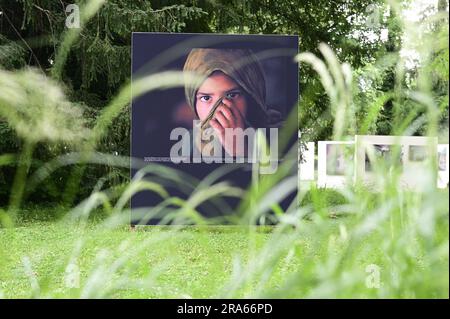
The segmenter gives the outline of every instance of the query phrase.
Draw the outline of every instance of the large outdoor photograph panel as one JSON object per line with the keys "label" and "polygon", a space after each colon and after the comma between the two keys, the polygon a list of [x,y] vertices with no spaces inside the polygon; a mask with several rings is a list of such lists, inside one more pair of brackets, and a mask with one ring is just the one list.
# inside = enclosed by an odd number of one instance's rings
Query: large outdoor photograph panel
{"label": "large outdoor photograph panel", "polygon": [[[132,71],[133,83],[145,77],[168,71],[178,71],[184,80],[182,85],[151,91],[133,100],[132,106],[131,157],[145,162],[177,169],[196,183],[218,169],[226,167],[227,171],[220,179],[245,190],[250,184],[255,155],[256,135],[250,133],[260,131],[275,155],[271,168],[261,174],[274,174],[287,153],[297,142],[296,130],[288,139],[279,140],[288,116],[297,118],[298,78],[298,67],[293,58],[298,52],[298,36],[179,34],[155,33],[134,33],[132,47]],[[218,201],[210,200],[197,207],[202,216],[211,217],[233,214],[239,202],[239,198],[222,198]],[[161,196],[149,191],[143,191],[134,195],[131,200],[132,209],[152,207],[161,202]],[[218,133],[229,128],[242,129],[243,141],[226,138]],[[170,195],[186,199],[190,194],[183,192],[181,187],[169,188]],[[295,193],[280,203],[282,207],[287,207],[295,197]],[[145,222],[150,224],[159,223],[159,217]],[[132,178],[137,172],[132,167],[130,174]],[[132,216],[132,223],[139,223],[139,219]],[[288,146],[282,149],[279,144]]]}

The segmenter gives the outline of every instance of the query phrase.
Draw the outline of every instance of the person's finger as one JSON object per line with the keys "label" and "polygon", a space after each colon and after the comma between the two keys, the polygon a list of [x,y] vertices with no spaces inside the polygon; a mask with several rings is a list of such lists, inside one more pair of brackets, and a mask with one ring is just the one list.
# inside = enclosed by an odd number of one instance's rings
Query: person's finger
{"label": "person's finger", "polygon": [[244,117],[240,111],[237,107],[232,107],[231,109],[230,107],[231,113],[232,111],[234,117],[236,121],[243,121]]}
{"label": "person's finger", "polygon": [[220,123],[215,119],[211,119],[209,123],[214,130],[220,134],[223,134],[224,133],[224,129]]}
{"label": "person's finger", "polygon": [[221,125],[221,126],[225,128],[230,126],[230,124],[228,120],[224,115],[222,112],[216,112],[214,116],[214,117]]}
{"label": "person's finger", "polygon": [[229,107],[223,105],[218,108],[218,112],[221,112],[225,117],[228,121],[230,125],[230,126],[234,126],[235,118],[234,114],[231,111]]}

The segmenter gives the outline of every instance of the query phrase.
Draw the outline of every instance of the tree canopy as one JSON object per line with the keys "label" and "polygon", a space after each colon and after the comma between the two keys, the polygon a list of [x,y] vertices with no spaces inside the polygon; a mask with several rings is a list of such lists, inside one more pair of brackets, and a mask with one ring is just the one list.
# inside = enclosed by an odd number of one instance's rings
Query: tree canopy
{"label": "tree canopy", "polygon": [[[429,24],[428,35],[433,35],[427,42],[434,48],[424,65],[408,70],[408,76],[400,79],[396,74],[405,28],[390,6],[379,0],[334,0],[316,0],[290,1],[257,0],[239,1],[186,0],[178,1],[112,0],[105,2],[99,10],[82,29],[80,36],[71,48],[60,79],[66,93],[72,101],[84,106],[86,112],[93,123],[100,111],[130,76],[131,31],[172,32],[276,34],[296,34],[300,37],[299,52],[311,52],[321,57],[318,44],[326,43],[334,50],[339,61],[348,63],[354,71],[356,93],[354,99],[357,127],[368,115],[369,107],[378,105],[381,110],[375,124],[370,127],[368,133],[381,134],[395,133],[394,118],[411,116],[410,123],[419,118],[423,111],[404,97],[395,93],[399,85],[411,89],[428,85],[441,110],[440,117],[443,128],[448,118],[448,0],[439,0],[439,9],[446,17]],[[0,0],[0,68],[13,71],[31,65],[49,76],[66,28],[65,23],[69,1],[37,0]],[[303,64],[299,67],[300,106],[300,129],[309,140],[329,139],[332,133],[334,116],[330,111],[329,100],[315,70]],[[101,151],[129,155],[129,110],[125,110],[115,121],[114,128],[100,146]],[[10,128],[0,118],[1,152],[14,152],[18,146],[18,142]],[[44,161],[57,151],[44,148],[38,156]],[[424,123],[414,134],[422,134],[427,127]],[[0,183],[7,183],[7,172],[0,176]],[[399,6],[407,6],[410,0],[399,2]],[[431,78],[431,82],[422,79]]]}

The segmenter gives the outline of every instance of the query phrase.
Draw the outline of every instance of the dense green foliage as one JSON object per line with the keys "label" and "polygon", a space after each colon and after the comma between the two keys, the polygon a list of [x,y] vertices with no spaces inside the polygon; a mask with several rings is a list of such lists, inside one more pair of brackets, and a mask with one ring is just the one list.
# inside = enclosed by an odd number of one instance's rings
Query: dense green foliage
{"label": "dense green foliage", "polygon": [[[374,62],[385,44],[368,38],[369,31],[379,40],[382,28],[388,25],[388,21],[383,18],[384,4],[368,0],[358,1],[341,0],[331,4],[327,1],[180,1],[141,1],[115,0],[106,2],[95,16],[84,27],[80,37],[70,49],[68,60],[64,67],[62,79],[69,99],[84,106],[84,112],[93,124],[99,113],[119,88],[130,77],[130,51],[131,31],[244,33],[265,34],[298,34],[300,39],[299,52],[318,52],[317,47],[320,42],[328,43],[337,52],[339,60],[348,62],[355,70]],[[46,73],[50,73],[65,27],[65,7],[70,2],[45,0],[25,0],[14,2],[2,0],[0,4],[0,9],[3,13],[0,17],[0,63],[4,69],[15,69],[30,65]],[[300,118],[300,126],[306,138],[314,140],[330,138],[333,127],[333,115],[330,111],[328,98],[315,72],[305,65],[299,69],[302,104]],[[99,151],[112,154],[129,155],[129,111],[125,109],[114,122],[110,131],[99,146]],[[0,147],[2,153],[14,153],[18,150],[11,132],[4,122],[0,122],[3,137]],[[37,147],[35,156],[45,162],[59,154],[59,150],[75,150],[71,144],[55,148]],[[98,177],[108,173],[103,167],[89,168],[85,173],[85,185],[92,185]],[[63,187],[67,173],[63,169],[60,176],[48,181],[48,188],[58,189]],[[6,169],[0,177],[1,189],[11,182],[13,170]],[[45,194],[35,194],[34,199],[48,200],[49,189],[45,189]],[[381,91],[393,89],[391,83]],[[367,15],[371,15],[372,23],[367,23]],[[115,176],[123,176],[119,171],[115,171]],[[0,201],[4,203],[6,199],[3,195]],[[360,105],[366,105],[366,101],[362,101]],[[361,117],[366,112],[362,108]],[[376,97],[380,94],[372,93]]]}

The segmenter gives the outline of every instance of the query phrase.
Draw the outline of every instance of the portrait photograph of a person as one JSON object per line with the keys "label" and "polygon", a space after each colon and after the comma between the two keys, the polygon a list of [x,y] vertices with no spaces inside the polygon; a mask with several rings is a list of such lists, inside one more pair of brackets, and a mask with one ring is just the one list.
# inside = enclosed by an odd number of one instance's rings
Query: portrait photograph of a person
{"label": "portrait photograph of a person", "polygon": [[[200,180],[223,165],[235,165],[222,180],[245,189],[250,184],[253,154],[257,133],[262,135],[271,153],[276,155],[276,162],[283,160],[283,153],[278,148],[279,134],[292,110],[297,107],[298,93],[298,64],[293,60],[298,51],[298,36],[183,34],[133,33],[132,61],[133,79],[166,71],[178,71],[183,79],[183,85],[176,87],[151,91],[133,100],[131,123],[131,156],[148,162],[156,162],[182,171]],[[158,198],[146,191],[136,194],[131,201],[132,207],[154,206]],[[296,135],[287,143],[292,146],[297,143]],[[214,215],[214,209],[206,209],[204,215]],[[295,111],[293,120],[297,122],[297,115]],[[137,171],[131,170],[131,178]],[[230,203],[230,208],[236,203]]]}
{"label": "portrait photograph of a person", "polygon": [[[268,108],[266,101],[266,91],[264,71],[260,63],[250,49],[222,49],[200,48],[191,50],[186,60],[183,70],[198,75],[203,81],[199,81],[199,85],[186,84],[185,89],[186,99],[198,120],[200,136],[205,135],[202,130],[212,129],[218,138],[222,147],[230,156],[245,156],[248,149],[246,143],[237,143],[230,139],[225,139],[226,129],[236,129],[280,127],[282,123],[281,113],[275,109]],[[203,150],[201,139],[197,139],[195,146]],[[207,156],[212,154],[202,154]]]}

